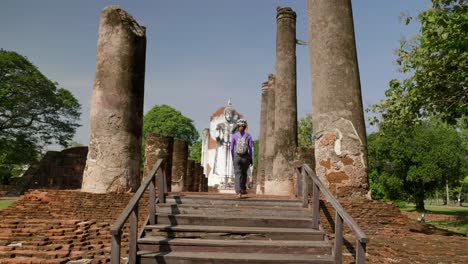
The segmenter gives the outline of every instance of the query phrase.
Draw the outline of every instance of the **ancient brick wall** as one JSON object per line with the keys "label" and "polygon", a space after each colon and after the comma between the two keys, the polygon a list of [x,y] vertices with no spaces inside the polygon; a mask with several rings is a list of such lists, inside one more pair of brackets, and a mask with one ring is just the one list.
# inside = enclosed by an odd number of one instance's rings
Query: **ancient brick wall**
{"label": "ancient brick wall", "polygon": [[[72,260],[87,259],[92,260],[92,263],[104,263],[110,261],[110,248],[111,242],[110,227],[121,213],[133,195],[129,193],[119,194],[114,193],[102,194],[83,193],[77,190],[35,190],[27,193],[11,206],[0,211],[0,263],[24,263],[25,259],[31,263],[65,263]],[[139,207],[139,226],[143,225],[148,213],[148,197],[144,195]],[[128,234],[129,228],[127,222],[122,239],[122,256],[128,253]]]}
{"label": "ancient brick wall", "polygon": [[41,188],[64,189],[81,189],[82,177],[86,162],[88,147],[75,147],[58,152],[56,151],[48,151],[44,156],[41,161],[36,164],[32,164],[28,170],[24,173],[22,177],[16,178],[12,181],[9,195],[21,195],[30,188]]}

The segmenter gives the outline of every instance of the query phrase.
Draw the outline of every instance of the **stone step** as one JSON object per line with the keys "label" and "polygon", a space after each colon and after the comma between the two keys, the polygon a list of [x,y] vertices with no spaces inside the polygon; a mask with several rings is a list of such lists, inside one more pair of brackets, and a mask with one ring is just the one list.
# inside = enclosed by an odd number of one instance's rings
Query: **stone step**
{"label": "stone step", "polygon": [[183,214],[176,215],[172,214],[156,213],[156,220],[158,224],[185,225],[196,225],[227,226],[274,227],[287,227],[308,228],[312,226],[312,222],[311,218],[300,218],[282,217],[260,216],[235,216],[213,215],[207,215]]}
{"label": "stone step", "polygon": [[325,236],[324,232],[319,230],[315,230],[311,228],[286,228],[282,227],[278,228],[266,227],[250,227],[228,226],[208,226],[186,225],[171,225],[159,224],[157,225],[149,225],[145,226],[145,231],[155,236],[163,236],[171,238],[199,238],[214,239],[237,240],[298,240],[319,241],[323,241]]}
{"label": "stone step", "polygon": [[277,253],[300,254],[312,254],[327,255],[331,254],[331,248],[330,244],[324,241],[311,241],[277,240],[231,240],[209,239],[168,238],[160,236],[147,236],[138,240],[138,250],[161,252],[178,251],[199,252],[220,252],[243,253]]}
{"label": "stone step", "polygon": [[286,217],[290,216],[301,217],[312,217],[311,211],[309,208],[293,207],[280,207],[241,205],[236,206],[228,205],[186,204],[165,203],[167,204],[158,204],[156,212],[160,213],[173,214],[186,214],[209,215],[247,215],[270,216],[282,216]]}
{"label": "stone step", "polygon": [[139,259],[138,263],[145,264],[165,263],[166,264],[179,264],[186,263],[203,264],[248,263],[290,263],[301,264],[305,263],[328,264],[334,263],[332,256],[328,255],[295,254],[278,254],[256,253],[249,253],[205,252],[160,252],[156,253],[148,251],[141,251],[137,253]]}
{"label": "stone step", "polygon": [[253,197],[241,198],[237,198],[233,195],[229,196],[225,195],[215,196],[207,196],[199,195],[201,196],[192,195],[188,196],[178,195],[168,195],[166,198],[166,203],[187,204],[199,204],[197,205],[206,204],[214,205],[253,206],[258,206],[281,207],[301,207],[302,203],[296,199],[272,198],[263,198]]}

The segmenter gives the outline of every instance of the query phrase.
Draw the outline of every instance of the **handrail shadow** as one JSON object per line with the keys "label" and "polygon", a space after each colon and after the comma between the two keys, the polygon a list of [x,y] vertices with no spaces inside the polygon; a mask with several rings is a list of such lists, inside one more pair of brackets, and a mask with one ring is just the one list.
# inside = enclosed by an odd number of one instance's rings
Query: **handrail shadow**
{"label": "handrail shadow", "polygon": [[[312,194],[312,228],[316,229],[320,229],[320,208],[324,211],[326,217],[330,224],[334,230],[335,243],[333,249],[333,255],[336,263],[342,263],[342,246],[345,245],[351,253],[355,252],[355,257],[356,263],[361,264],[365,263],[366,255],[366,245],[368,241],[368,237],[357,224],[354,220],[344,209],[335,197],[330,192],[317,176],[314,170],[311,169],[307,163],[296,167],[297,185],[298,187],[296,191],[298,196],[302,196],[304,208],[308,206],[308,200],[309,194]],[[356,238],[356,248],[352,249],[351,243],[346,240],[344,242],[343,231],[343,223],[346,223]],[[320,206],[320,192],[334,208],[336,212],[334,223],[331,214],[326,209],[324,204]],[[309,190],[309,181],[312,180],[312,190]]]}

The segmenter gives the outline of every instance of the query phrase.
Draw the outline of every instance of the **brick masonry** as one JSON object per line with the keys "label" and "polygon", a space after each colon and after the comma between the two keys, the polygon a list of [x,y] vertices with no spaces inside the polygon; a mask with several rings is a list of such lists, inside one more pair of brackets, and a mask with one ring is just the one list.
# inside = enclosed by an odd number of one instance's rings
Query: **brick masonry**
{"label": "brick masonry", "polygon": [[[83,193],[78,190],[34,190],[27,193],[19,199],[11,206],[0,211],[0,263],[64,263],[74,260],[91,260],[91,263],[105,263],[110,261],[110,246],[111,242],[110,227],[121,213],[133,194],[128,193],[118,194],[114,193],[102,194]],[[148,213],[148,200],[145,196],[139,206],[139,221],[141,227]],[[126,256],[128,249],[128,233],[129,229],[128,224],[124,227],[124,233],[122,237],[122,256]]]}
{"label": "brick masonry", "polygon": [[[368,236],[370,241],[367,246],[367,263],[464,263],[468,263],[468,238],[465,236],[438,229],[426,224],[420,223],[406,216],[406,213],[402,212],[395,205],[379,201],[368,200],[360,197],[353,198],[341,198],[340,202],[344,209],[349,213]],[[330,204],[321,202],[321,218],[320,222],[329,235],[329,239],[334,240],[333,232],[335,212]],[[354,257],[353,257],[356,240],[347,226],[345,226],[345,244],[343,247],[344,259],[343,263],[353,263]]]}
{"label": "brick masonry", "polygon": [[[104,263],[110,261],[110,227],[133,195],[128,193],[120,194],[111,193],[103,194],[82,193],[77,190],[34,190],[25,194],[11,206],[0,211],[0,263],[65,263],[69,261],[89,259],[93,263]],[[367,249],[367,263],[468,263],[468,255],[465,251],[468,247],[468,237],[458,235],[423,224],[409,218],[394,205],[378,201],[373,201],[360,198],[339,199],[341,204],[367,234],[370,240]],[[321,225],[329,234],[329,239],[333,240],[332,230],[335,213],[330,205],[322,201]],[[348,228],[345,229],[344,263],[353,263],[353,256],[355,241]],[[139,221],[141,227],[148,213],[148,199],[144,197],[139,208]],[[126,226],[122,240],[122,256],[126,256],[128,249],[128,226]]]}

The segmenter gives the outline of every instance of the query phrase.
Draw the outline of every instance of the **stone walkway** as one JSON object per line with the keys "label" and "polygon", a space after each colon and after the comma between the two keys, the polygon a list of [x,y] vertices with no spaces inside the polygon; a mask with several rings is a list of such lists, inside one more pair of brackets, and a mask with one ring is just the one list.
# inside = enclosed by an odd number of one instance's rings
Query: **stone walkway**
{"label": "stone walkway", "polygon": [[[109,231],[110,227],[131,198],[131,194],[93,194],[67,190],[34,190],[24,195],[11,206],[0,211],[0,263],[104,263],[110,261],[110,240]],[[381,202],[356,199],[340,200],[345,209],[352,215],[369,237],[367,263],[468,263],[468,238],[422,224],[408,218],[394,205]],[[326,209],[322,216],[321,222],[327,232],[334,225],[329,223],[330,216],[334,217],[334,211],[325,203],[321,207]],[[140,211],[140,224],[146,219],[148,199],[144,199]],[[353,263],[352,250],[344,249],[345,259],[344,263]],[[122,241],[123,242],[122,257],[127,253],[127,239],[125,231]],[[355,243],[353,236],[348,233],[345,237],[354,247]]]}

